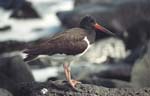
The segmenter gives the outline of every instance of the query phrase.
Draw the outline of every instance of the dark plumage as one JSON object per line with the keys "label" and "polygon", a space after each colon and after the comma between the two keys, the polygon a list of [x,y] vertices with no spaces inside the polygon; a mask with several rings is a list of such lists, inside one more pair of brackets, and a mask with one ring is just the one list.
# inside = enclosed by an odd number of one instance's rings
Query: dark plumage
{"label": "dark plumage", "polygon": [[[26,49],[26,50],[23,52],[28,54],[24,61],[28,61],[33,59],[39,55],[50,55],[61,54],[72,55],[76,55],[84,53],[89,47],[90,44],[94,43],[95,39],[95,29],[101,30],[101,32],[106,32],[110,34],[113,34],[110,31],[101,26],[96,23],[95,19],[90,16],[86,16],[81,20],[80,25],[78,28],[73,28],[66,31],[62,33],[57,34],[48,40],[37,45]],[[70,60],[64,62],[69,64],[64,64],[64,69],[66,78],[70,85],[74,88],[77,83],[79,83],[78,81],[74,80],[71,79],[71,74],[69,69],[70,61]],[[67,57],[66,55],[65,57]]]}
{"label": "dark plumage", "polygon": [[84,41],[84,37],[87,36],[87,39],[88,37],[90,43],[93,43],[95,39],[95,33],[94,24],[96,23],[94,19],[91,18],[93,17],[87,16],[84,18],[83,18],[80,24],[80,27],[78,28],[73,28],[66,31],[62,33],[58,34],[57,34],[48,40],[38,45],[27,48],[27,49],[23,52],[28,54],[24,61],[28,61],[33,59],[39,55],[48,55],[59,54],[74,55],[82,53],[87,47],[88,45],[86,41]]}
{"label": "dark plumage", "polygon": [[33,46],[25,50],[25,51],[23,52],[28,54],[28,57],[24,60],[26,61],[30,59],[32,57],[33,57],[32,59],[37,56],[40,55],[49,55],[58,54],[75,55],[81,53],[86,49],[88,45],[87,44],[84,40],[83,40],[86,35],[87,37],[87,33],[83,31],[85,31],[85,30],[78,28],[75,28],[71,29],[61,34],[55,36],[47,41],[35,46]]}

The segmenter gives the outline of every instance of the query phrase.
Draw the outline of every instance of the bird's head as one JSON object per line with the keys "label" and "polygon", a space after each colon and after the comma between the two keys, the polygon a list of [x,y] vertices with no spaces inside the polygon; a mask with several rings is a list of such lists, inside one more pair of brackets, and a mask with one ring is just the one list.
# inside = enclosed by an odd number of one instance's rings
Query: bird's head
{"label": "bird's head", "polygon": [[80,27],[84,29],[91,30],[99,30],[100,32],[104,32],[109,34],[112,35],[116,35],[110,31],[97,23],[95,19],[91,16],[87,16],[83,17],[83,18],[80,23]]}

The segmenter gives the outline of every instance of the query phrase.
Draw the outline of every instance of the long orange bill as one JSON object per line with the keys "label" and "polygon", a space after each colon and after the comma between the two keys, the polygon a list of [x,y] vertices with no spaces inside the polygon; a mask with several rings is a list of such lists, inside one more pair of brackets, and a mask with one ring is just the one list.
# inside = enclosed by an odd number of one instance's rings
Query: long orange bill
{"label": "long orange bill", "polygon": [[111,35],[116,36],[116,35],[107,29],[96,23],[94,26],[95,28],[103,32],[107,33]]}

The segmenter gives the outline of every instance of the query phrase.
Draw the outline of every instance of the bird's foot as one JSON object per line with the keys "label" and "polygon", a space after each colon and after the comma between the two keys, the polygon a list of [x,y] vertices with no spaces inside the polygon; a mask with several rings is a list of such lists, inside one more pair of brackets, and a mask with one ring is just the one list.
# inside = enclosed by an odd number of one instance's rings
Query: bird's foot
{"label": "bird's foot", "polygon": [[82,83],[76,80],[69,80],[69,83],[73,89],[77,89],[75,87],[76,85]]}

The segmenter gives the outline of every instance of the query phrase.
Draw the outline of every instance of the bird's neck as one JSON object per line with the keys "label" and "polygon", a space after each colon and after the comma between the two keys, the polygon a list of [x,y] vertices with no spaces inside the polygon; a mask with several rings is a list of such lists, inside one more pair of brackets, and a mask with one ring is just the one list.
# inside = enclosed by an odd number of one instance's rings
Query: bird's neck
{"label": "bird's neck", "polygon": [[87,37],[90,43],[91,44],[95,42],[96,33],[95,30],[89,30],[85,31],[87,32]]}

